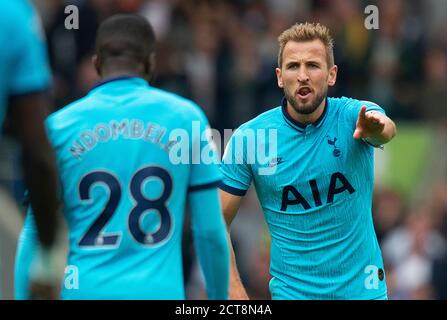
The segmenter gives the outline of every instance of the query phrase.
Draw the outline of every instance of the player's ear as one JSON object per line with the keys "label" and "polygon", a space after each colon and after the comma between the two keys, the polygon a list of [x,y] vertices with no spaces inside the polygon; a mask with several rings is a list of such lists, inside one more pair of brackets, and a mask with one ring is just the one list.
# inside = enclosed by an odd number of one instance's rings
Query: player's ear
{"label": "player's ear", "polygon": [[330,86],[334,86],[336,82],[337,77],[337,73],[338,69],[337,65],[333,65],[330,69],[329,67],[328,85]]}
{"label": "player's ear", "polygon": [[99,76],[101,75],[99,59],[98,59],[97,55],[94,55],[92,58],[92,62],[94,67],[96,71]]}
{"label": "player's ear", "polygon": [[277,78],[277,83],[279,88],[283,88],[283,84],[281,70],[280,68],[276,68],[275,70]]}

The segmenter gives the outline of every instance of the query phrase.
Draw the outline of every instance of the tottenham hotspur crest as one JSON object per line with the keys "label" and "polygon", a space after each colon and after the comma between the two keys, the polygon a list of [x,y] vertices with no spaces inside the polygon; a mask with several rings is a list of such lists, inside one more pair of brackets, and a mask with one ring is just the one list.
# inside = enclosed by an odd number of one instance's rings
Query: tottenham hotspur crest
{"label": "tottenham hotspur crest", "polygon": [[336,144],[337,140],[337,139],[335,136],[332,141],[329,136],[325,136],[329,139],[327,141],[329,145],[333,146],[334,149],[333,152],[334,157],[339,157],[341,154],[341,150],[337,148]]}

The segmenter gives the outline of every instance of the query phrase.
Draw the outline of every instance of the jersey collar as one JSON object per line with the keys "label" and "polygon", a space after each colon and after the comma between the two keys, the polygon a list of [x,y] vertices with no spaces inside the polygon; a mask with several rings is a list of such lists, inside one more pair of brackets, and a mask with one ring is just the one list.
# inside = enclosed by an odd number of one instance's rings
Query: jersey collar
{"label": "jersey collar", "polygon": [[[282,100],[281,107],[282,113],[286,122],[295,129],[300,132],[303,132],[307,126],[307,125],[300,122],[296,120],[291,117],[287,110],[287,101],[285,97]],[[327,112],[329,105],[329,100],[326,96],[326,100],[325,107],[321,116],[314,122],[311,125],[319,129],[322,125],[327,116]]]}

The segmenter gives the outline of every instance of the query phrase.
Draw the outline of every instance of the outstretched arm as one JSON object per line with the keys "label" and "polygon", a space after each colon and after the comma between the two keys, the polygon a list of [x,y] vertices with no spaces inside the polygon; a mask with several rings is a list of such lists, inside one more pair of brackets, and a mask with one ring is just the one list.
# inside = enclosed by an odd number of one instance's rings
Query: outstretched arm
{"label": "outstretched arm", "polygon": [[370,111],[366,112],[366,106],[362,106],[357,119],[356,128],[353,135],[354,139],[364,139],[371,144],[375,146],[379,146],[387,143],[393,139],[396,134],[396,126],[392,120],[384,114],[380,112],[376,111]]}
{"label": "outstretched arm", "polygon": [[[249,298],[243,285],[240,278],[236,263],[235,258],[234,250],[231,243],[231,240],[229,240],[230,255],[231,259],[230,272],[230,300],[248,300]],[[233,220],[236,215],[240,205],[242,197],[230,194],[222,190],[220,192],[221,201],[222,205],[222,209],[229,234],[230,232],[230,227]]]}

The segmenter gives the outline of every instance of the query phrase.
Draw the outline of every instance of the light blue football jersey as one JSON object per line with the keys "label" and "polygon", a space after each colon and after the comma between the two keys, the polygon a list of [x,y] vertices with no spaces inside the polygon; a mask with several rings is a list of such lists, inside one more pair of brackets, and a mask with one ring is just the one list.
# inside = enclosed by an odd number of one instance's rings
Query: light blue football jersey
{"label": "light blue football jersey", "polygon": [[[65,217],[69,232],[69,248],[66,277],[62,287],[62,299],[184,299],[181,242],[185,203],[188,191],[215,186],[221,177],[217,163],[210,165],[202,163],[178,163],[169,157],[178,140],[170,138],[173,130],[183,130],[192,140],[200,138],[194,134],[194,124],[202,134],[209,124],[200,108],[190,101],[150,86],[145,80],[137,77],[120,77],[100,83],[85,97],[51,115],[47,120],[48,136],[57,156]],[[200,147],[204,149],[210,140],[200,139]],[[70,283],[75,273],[77,277],[76,282]],[[192,141],[188,149],[191,155]]]}
{"label": "light blue football jersey", "polygon": [[40,19],[33,6],[26,0],[16,0],[12,1],[0,1],[0,40],[4,46],[0,53],[0,130],[4,119],[7,104],[9,96],[25,94],[38,91],[46,90],[49,86],[50,76],[44,37]]}
{"label": "light blue football jersey", "polygon": [[268,111],[241,126],[233,135],[223,157],[221,171],[224,176],[221,189],[242,197],[253,181],[271,236],[270,291],[273,299],[367,299],[386,298],[387,293],[382,256],[373,225],[372,212],[372,200],[374,180],[373,147],[362,140],[354,140],[353,135],[361,105],[367,105],[367,110],[385,111],[374,103],[342,97],[338,98],[327,98],[324,113],[315,123],[305,126],[291,118],[286,109],[286,104]]}

